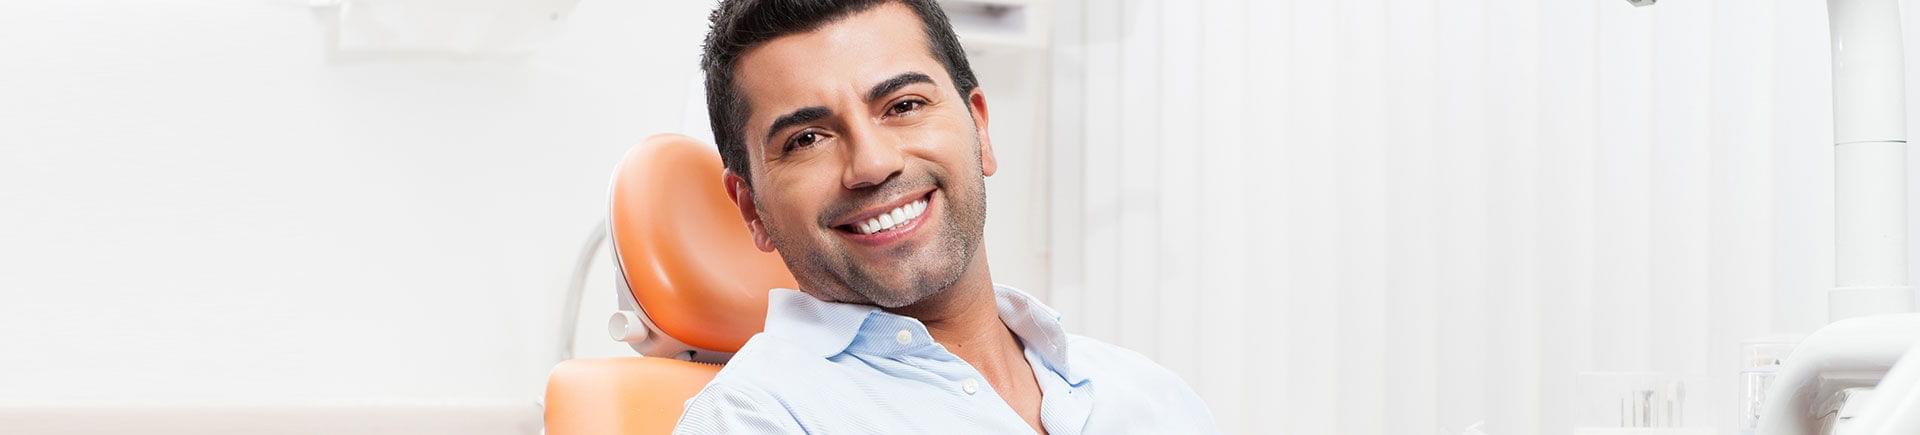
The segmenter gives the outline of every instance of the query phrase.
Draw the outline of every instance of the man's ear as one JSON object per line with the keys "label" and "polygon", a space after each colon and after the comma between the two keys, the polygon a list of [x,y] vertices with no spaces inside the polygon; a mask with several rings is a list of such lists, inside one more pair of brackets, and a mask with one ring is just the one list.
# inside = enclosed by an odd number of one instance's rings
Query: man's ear
{"label": "man's ear", "polygon": [[761,219],[758,213],[757,207],[753,200],[752,188],[745,179],[729,169],[723,172],[723,182],[730,199],[733,201],[750,232],[757,248],[764,252],[774,252],[774,247]]}
{"label": "man's ear", "polygon": [[977,87],[968,94],[968,107],[971,112],[980,148],[980,154],[983,176],[992,176],[997,170],[997,162],[994,155],[988,128],[989,123],[986,99],[982,90]]}

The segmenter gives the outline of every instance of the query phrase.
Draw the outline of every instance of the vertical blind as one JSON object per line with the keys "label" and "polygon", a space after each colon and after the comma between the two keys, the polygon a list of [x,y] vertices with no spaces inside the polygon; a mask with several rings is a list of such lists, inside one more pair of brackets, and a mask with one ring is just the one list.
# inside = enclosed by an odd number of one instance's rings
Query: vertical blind
{"label": "vertical blind", "polygon": [[1075,331],[1137,350],[1184,376],[1210,404],[1224,429],[1237,433],[1352,434],[1454,434],[1479,421],[1491,435],[1568,434],[1574,424],[1575,375],[1590,371],[1644,371],[1709,375],[1712,382],[1688,406],[1710,406],[1721,432],[1733,433],[1738,341],[1771,332],[1808,332],[1824,322],[1824,291],[1831,281],[1831,125],[1825,6],[1818,1],[1672,0],[1641,9],[1618,0],[1300,0],[1116,1],[1061,0],[1053,3],[1048,201],[1050,285],[1045,293]]}

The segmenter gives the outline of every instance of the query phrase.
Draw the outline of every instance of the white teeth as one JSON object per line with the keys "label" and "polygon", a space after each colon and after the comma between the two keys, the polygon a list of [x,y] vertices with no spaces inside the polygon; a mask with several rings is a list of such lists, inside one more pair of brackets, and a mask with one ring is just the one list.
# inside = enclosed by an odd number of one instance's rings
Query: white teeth
{"label": "white teeth", "polygon": [[918,200],[874,217],[854,225],[855,229],[862,234],[870,234],[891,229],[904,224],[918,217],[925,211],[927,204],[925,200]]}

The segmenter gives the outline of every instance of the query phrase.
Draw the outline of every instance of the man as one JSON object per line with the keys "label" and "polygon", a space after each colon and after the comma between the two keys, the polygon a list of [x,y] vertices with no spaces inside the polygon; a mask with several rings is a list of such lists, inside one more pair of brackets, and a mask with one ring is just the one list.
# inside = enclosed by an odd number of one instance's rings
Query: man
{"label": "man", "polygon": [[987,102],[943,13],[932,0],[726,0],[714,11],[703,62],[711,121],[727,172],[723,182],[762,251],[778,251],[801,288],[772,290],[765,332],[755,335],[704,390],[688,402],[676,431],[682,433],[1214,433],[1212,418],[1199,398],[1175,375],[1134,352],[1062,331],[1057,314],[1021,291],[992,283],[983,244],[985,178],[995,172]]}

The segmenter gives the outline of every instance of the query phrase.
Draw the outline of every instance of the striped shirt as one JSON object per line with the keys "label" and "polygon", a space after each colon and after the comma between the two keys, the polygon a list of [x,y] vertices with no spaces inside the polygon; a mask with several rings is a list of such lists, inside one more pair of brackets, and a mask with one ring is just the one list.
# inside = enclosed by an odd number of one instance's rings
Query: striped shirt
{"label": "striped shirt", "polygon": [[[922,322],[865,305],[824,302],[796,290],[772,289],[765,332],[755,335],[699,394],[688,400],[675,434],[800,433],[1033,433],[1032,428],[1010,408],[974,368],[932,340]],[[1041,422],[1049,434],[1116,433],[1216,433],[1213,419],[1202,401],[1179,377],[1137,353],[1085,337],[1064,333],[1057,313],[1018,289],[995,285],[999,315],[1020,341],[1042,393]]]}

